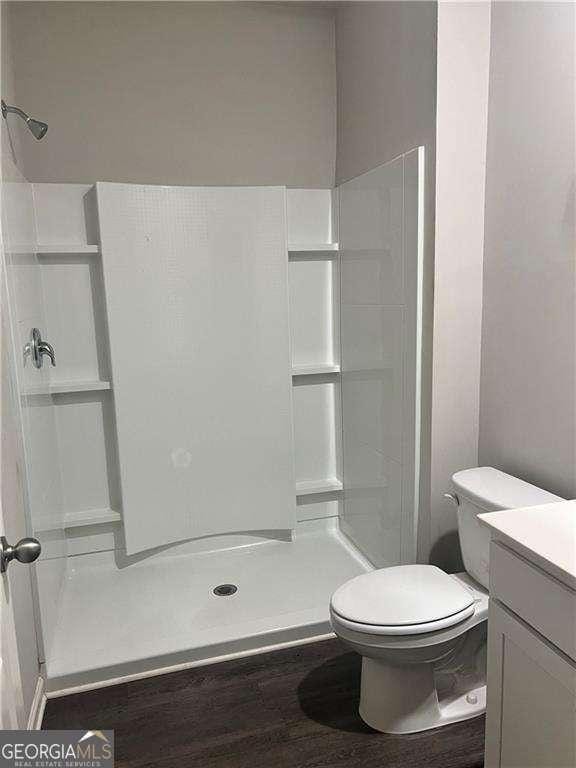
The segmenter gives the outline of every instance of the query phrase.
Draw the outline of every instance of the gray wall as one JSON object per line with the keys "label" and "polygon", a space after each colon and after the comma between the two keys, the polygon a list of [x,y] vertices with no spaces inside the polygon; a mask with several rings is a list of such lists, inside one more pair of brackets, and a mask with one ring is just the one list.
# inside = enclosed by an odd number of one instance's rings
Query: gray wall
{"label": "gray wall", "polygon": [[574,18],[576,6],[571,3],[502,3],[493,4],[488,141],[479,453],[480,463],[494,466],[566,497],[576,497],[576,408],[575,352],[576,348],[575,263],[575,75]]}
{"label": "gray wall", "polygon": [[434,148],[435,128],[436,63],[436,2],[349,2],[337,7],[336,28],[338,99],[336,180],[340,183],[384,163],[417,146],[424,145],[430,150]]}
{"label": "gray wall", "polygon": [[336,179],[339,184],[423,144],[426,150],[424,295],[423,300],[422,432],[421,437],[421,489],[418,551],[420,560],[427,560],[429,548],[430,508],[430,406],[431,399],[434,238],[436,104],[437,2],[349,2],[338,5],[336,15],[337,132]]}
{"label": "gray wall", "polygon": [[490,2],[439,2],[438,13],[437,127],[436,160],[436,232],[435,247],[431,473],[431,562],[451,572],[462,570],[458,541],[456,509],[443,495],[451,488],[453,472],[478,465],[479,406],[482,309],[482,287],[490,32]]}
{"label": "gray wall", "polygon": [[20,106],[51,125],[46,139],[34,145],[24,161],[28,180],[40,182],[89,182],[101,180],[164,184],[234,185],[284,184],[297,187],[331,187],[334,182],[336,98],[333,8],[289,3],[18,2],[8,4],[12,29],[16,93]]}
{"label": "gray wall", "polygon": [[[0,170],[2,182],[25,182],[24,173],[24,161],[22,146],[27,147],[33,142],[26,142],[27,137],[32,138],[24,123],[13,118],[9,118],[10,122],[4,121],[1,133],[1,142],[2,162]],[[0,30],[1,34],[0,47],[1,58],[0,65],[1,86],[2,98],[10,105],[16,97],[13,58],[13,35],[6,3],[0,3]],[[26,143],[22,145],[23,139]]]}

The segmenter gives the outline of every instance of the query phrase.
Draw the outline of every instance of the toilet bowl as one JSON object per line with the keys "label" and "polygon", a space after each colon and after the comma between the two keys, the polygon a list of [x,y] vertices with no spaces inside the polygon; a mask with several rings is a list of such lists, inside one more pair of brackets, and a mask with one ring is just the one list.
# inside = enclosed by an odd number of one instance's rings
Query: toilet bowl
{"label": "toilet bowl", "polygon": [[449,575],[432,565],[406,565],[377,570],[353,579],[334,593],[330,608],[331,621],[335,632],[346,645],[363,657],[361,682],[360,715],[365,722],[376,730],[399,734],[421,731],[481,714],[485,707],[485,676],[482,651],[486,636],[485,630],[488,607],[488,593],[465,574]]}
{"label": "toilet bowl", "polygon": [[362,656],[361,690],[359,712],[365,722],[378,731],[399,734],[418,732],[478,716],[486,710],[486,648],[488,600],[489,537],[475,518],[482,512],[561,501],[558,497],[496,470],[484,467],[456,473],[452,479],[455,492],[453,498],[458,507],[458,525],[463,558],[467,573],[448,574],[433,565],[404,565],[378,569],[354,578],[340,587],[331,597],[330,614],[333,630],[347,646]]}

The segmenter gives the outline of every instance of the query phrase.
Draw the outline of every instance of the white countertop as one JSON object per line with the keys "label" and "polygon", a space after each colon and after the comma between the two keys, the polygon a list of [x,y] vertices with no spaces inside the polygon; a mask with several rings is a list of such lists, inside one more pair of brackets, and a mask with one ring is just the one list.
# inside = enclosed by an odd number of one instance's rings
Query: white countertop
{"label": "white countertop", "polygon": [[478,519],[492,530],[493,536],[573,589],[576,589],[576,501],[565,501],[550,504],[479,514]]}

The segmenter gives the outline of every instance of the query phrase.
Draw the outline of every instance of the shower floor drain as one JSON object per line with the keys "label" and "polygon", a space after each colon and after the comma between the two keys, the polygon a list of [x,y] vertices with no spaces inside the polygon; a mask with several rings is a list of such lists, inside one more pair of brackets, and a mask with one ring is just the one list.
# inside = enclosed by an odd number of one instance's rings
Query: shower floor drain
{"label": "shower floor drain", "polygon": [[218,586],[213,589],[213,593],[218,596],[230,596],[236,593],[238,589],[236,585],[230,584],[223,584]]}

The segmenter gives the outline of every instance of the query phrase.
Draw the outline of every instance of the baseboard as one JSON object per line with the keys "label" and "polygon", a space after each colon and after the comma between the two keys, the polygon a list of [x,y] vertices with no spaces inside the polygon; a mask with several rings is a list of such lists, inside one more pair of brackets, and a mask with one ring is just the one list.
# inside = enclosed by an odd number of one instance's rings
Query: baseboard
{"label": "baseboard", "polygon": [[35,691],[28,719],[27,730],[40,730],[41,728],[44,712],[47,700],[45,688],[45,680],[43,676],[39,676],[37,682]]}
{"label": "baseboard", "polygon": [[113,677],[103,678],[84,683],[67,685],[64,687],[46,691],[44,698],[51,699],[58,698],[69,695],[112,686],[137,680],[159,676],[194,668],[220,663],[231,660],[270,652],[336,638],[334,632],[329,632],[277,643],[269,645],[211,657],[177,664],[160,666],[153,669],[147,669],[140,672],[123,674]]}

